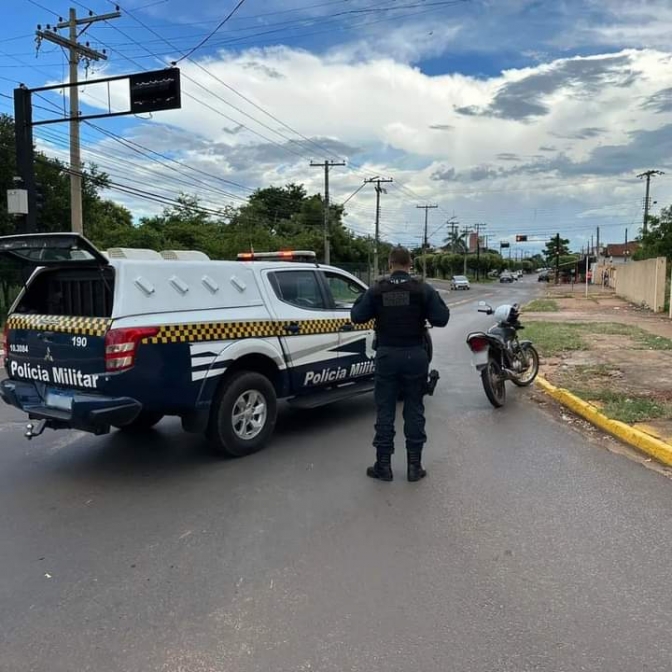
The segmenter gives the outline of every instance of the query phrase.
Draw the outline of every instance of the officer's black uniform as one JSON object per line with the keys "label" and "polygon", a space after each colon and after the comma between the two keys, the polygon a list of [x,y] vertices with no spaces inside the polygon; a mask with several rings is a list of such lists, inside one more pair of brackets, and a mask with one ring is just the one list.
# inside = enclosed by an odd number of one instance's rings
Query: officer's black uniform
{"label": "officer's black uniform", "polygon": [[448,323],[450,312],[437,291],[429,285],[413,278],[406,272],[397,271],[378,282],[357,300],[351,311],[351,318],[354,323],[365,323],[375,318],[377,341],[375,380],[375,397],[377,409],[374,444],[377,455],[376,464],[367,470],[369,477],[392,481],[391,456],[394,451],[394,428],[396,405],[399,393],[403,391],[404,405],[404,429],[408,459],[408,479],[414,482],[427,475],[421,464],[422,449],[426,440],[423,398],[428,380],[429,358],[425,343],[425,322],[441,328]]}

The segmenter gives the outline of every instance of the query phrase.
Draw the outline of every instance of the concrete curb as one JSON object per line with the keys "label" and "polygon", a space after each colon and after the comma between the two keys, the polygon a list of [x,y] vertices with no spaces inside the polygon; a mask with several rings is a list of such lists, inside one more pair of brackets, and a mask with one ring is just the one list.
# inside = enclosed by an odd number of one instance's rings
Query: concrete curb
{"label": "concrete curb", "polygon": [[596,407],[572,394],[568,390],[554,386],[542,377],[538,377],[536,383],[545,393],[581,417],[627,444],[667,465],[672,467],[672,446],[650,435],[619,421],[610,419],[600,412]]}

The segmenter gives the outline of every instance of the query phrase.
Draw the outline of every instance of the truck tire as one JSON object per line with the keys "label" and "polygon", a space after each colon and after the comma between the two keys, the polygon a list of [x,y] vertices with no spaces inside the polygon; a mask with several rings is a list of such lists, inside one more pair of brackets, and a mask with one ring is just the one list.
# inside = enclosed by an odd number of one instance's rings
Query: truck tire
{"label": "truck tire", "polygon": [[248,371],[239,371],[224,381],[212,404],[207,436],[216,452],[229,457],[243,457],[257,452],[265,446],[273,432],[277,416],[277,399],[274,387],[270,380],[262,374]]}
{"label": "truck tire", "polygon": [[139,415],[130,423],[115,427],[120,430],[129,433],[140,433],[151,429],[163,419],[164,415],[158,412],[146,411],[141,411]]}

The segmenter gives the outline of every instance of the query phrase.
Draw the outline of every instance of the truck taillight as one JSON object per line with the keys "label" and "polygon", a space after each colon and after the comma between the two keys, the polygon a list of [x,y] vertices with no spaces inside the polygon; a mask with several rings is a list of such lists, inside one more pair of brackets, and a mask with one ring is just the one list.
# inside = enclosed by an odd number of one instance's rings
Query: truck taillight
{"label": "truck taillight", "polygon": [[159,327],[140,327],[138,328],[126,328],[112,329],[107,333],[105,341],[105,359],[106,371],[111,372],[118,372],[132,368],[135,364],[138,348],[142,340],[154,337],[159,333]]}

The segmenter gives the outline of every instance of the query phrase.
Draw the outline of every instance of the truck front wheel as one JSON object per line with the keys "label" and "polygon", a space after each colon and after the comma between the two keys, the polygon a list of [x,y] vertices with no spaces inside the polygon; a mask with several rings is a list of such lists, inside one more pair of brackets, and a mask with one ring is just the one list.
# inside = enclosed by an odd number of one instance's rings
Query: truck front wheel
{"label": "truck front wheel", "polygon": [[266,445],[274,429],[277,416],[277,399],[275,390],[268,378],[258,372],[240,371],[225,380],[213,402],[207,435],[217,453],[233,457],[242,457],[259,451]]}

